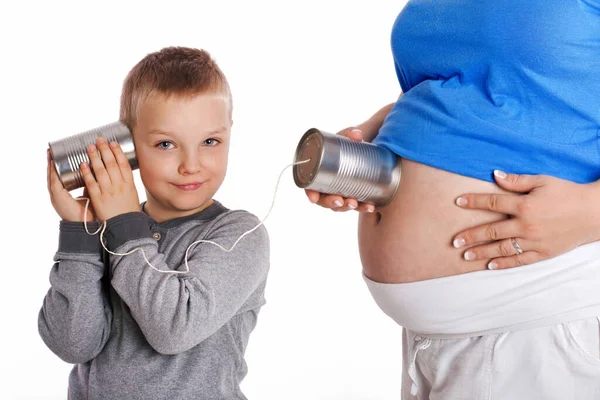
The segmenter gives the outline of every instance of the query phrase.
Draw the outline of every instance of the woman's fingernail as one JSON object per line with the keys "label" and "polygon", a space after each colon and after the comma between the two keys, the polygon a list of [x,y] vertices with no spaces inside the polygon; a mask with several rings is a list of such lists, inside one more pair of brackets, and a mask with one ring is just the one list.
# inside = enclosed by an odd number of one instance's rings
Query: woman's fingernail
{"label": "woman's fingernail", "polygon": [[508,176],[507,175],[505,172],[498,170],[494,170],[494,175],[499,178],[504,179]]}
{"label": "woman's fingernail", "polygon": [[464,259],[468,261],[474,260],[475,258],[475,253],[471,251],[467,251],[464,255]]}
{"label": "woman's fingernail", "polygon": [[94,152],[97,151],[96,146],[92,144],[92,145],[89,146],[88,149],[90,152]]}
{"label": "woman's fingernail", "polygon": [[357,128],[353,128],[350,132],[356,132],[360,133],[362,132],[361,130]]}
{"label": "woman's fingernail", "polygon": [[366,212],[371,213],[375,212],[374,211],[374,208],[372,206],[368,206],[366,209]]}
{"label": "woman's fingernail", "polygon": [[104,143],[105,141],[106,140],[102,137],[98,137],[100,138],[97,138],[97,143]]}
{"label": "woman's fingernail", "polygon": [[81,168],[87,168],[88,166],[87,162],[82,162],[80,165]]}
{"label": "woman's fingernail", "polygon": [[498,264],[492,261],[493,262],[488,263],[487,267],[489,268],[487,269],[494,270],[498,268]]}
{"label": "woman's fingernail", "polygon": [[458,237],[453,241],[453,245],[455,248],[459,248],[465,245],[466,243],[463,237]]}
{"label": "woman's fingernail", "polygon": [[348,204],[348,208],[351,209],[356,209],[356,207],[353,203],[349,203],[351,204]]}
{"label": "woman's fingernail", "polygon": [[456,204],[459,206],[466,206],[467,204],[467,199],[463,197],[460,197],[456,199]]}
{"label": "woman's fingernail", "polygon": [[337,200],[336,200],[333,202],[334,206],[339,207],[340,207],[344,204],[341,201]]}
{"label": "woman's fingernail", "polygon": [[109,143],[109,146],[113,148],[116,148],[118,145],[118,143],[114,141],[113,141]]}

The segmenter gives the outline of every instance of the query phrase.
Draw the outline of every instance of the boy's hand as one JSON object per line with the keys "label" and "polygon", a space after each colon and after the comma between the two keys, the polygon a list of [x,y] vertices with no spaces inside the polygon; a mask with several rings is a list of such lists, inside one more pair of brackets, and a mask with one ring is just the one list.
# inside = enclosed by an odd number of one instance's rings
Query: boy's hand
{"label": "boy's hand", "polygon": [[98,219],[102,222],[118,215],[130,212],[136,212],[140,211],[138,194],[134,183],[132,171],[128,161],[119,144],[115,142],[108,144],[104,138],[97,138],[97,147],[91,144],[87,149],[94,175],[87,163],[81,163],[81,171],[85,184]]}
{"label": "boy's hand", "polygon": [[[373,204],[367,203],[359,203],[356,199],[344,198],[338,195],[323,194],[312,190],[305,190],[307,196],[310,202],[315,203],[323,207],[332,209],[334,211],[342,211],[355,210],[361,212],[373,212],[375,208]],[[363,138],[363,135],[360,129],[353,127],[349,127],[337,133],[338,134],[346,137],[354,141],[362,142]]]}
{"label": "boy's hand", "polygon": [[[51,156],[49,148],[47,151],[47,184],[52,204],[57,213],[63,220],[73,222],[84,222],[85,200],[76,200],[71,195],[64,187],[60,180]],[[92,205],[90,203],[85,220],[90,223],[96,219]],[[82,197],[89,197],[85,189]]]}

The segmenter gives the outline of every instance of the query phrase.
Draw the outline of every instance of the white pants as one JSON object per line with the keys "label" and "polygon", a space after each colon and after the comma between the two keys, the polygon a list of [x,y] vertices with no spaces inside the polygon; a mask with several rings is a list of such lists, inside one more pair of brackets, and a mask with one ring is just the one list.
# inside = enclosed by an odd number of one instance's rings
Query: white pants
{"label": "white pants", "polygon": [[581,247],[552,259],[517,268],[497,271],[483,271],[411,283],[389,284],[374,282],[364,277],[372,296],[382,310],[404,328],[403,359],[404,367],[402,396],[403,400],[483,400],[600,400],[600,252],[600,241]]}
{"label": "white pants", "polygon": [[600,400],[600,321],[597,317],[545,327],[457,339],[428,339],[405,328],[403,338],[403,359],[402,400]]}

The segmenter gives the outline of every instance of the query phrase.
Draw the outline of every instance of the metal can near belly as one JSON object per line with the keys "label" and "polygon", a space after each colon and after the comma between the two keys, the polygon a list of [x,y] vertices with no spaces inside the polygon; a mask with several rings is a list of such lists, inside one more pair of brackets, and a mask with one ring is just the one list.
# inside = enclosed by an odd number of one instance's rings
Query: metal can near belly
{"label": "metal can near belly", "polygon": [[119,143],[129,162],[132,169],[138,169],[138,163],[135,154],[135,148],[132,136],[129,129],[125,125],[120,122],[116,122],[73,135],[60,140],[54,141],[49,143],[50,152],[60,179],[64,187],[68,190],[73,190],[85,186],[80,170],[80,164],[83,162],[90,162],[87,152],[87,147],[92,144],[95,144],[97,138],[101,137],[105,138],[108,143],[114,141]]}
{"label": "metal can near belly", "polygon": [[311,127],[302,137],[299,142],[296,150],[294,162],[308,161],[304,163],[294,165],[293,174],[296,185],[301,188],[313,190],[323,193],[339,195],[346,198],[353,198],[360,202],[368,202],[380,206],[386,205],[392,200],[400,183],[401,171],[401,158],[386,148],[369,143],[353,141],[343,136],[327,133]]}

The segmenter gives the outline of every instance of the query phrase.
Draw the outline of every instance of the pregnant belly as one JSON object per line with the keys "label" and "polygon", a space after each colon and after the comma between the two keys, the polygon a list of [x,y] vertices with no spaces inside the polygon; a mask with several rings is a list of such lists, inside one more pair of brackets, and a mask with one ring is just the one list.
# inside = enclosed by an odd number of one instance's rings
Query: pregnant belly
{"label": "pregnant belly", "polygon": [[493,183],[462,176],[434,168],[403,158],[401,182],[396,196],[389,205],[379,208],[372,214],[362,213],[359,219],[359,250],[364,273],[371,280],[383,283],[404,283],[448,276],[486,269],[487,260],[475,261],[467,261],[462,257],[466,248],[456,249],[451,245],[454,235],[467,228],[507,217],[503,215],[482,210],[465,210],[455,205],[455,199],[464,193],[500,193],[504,191]]}

